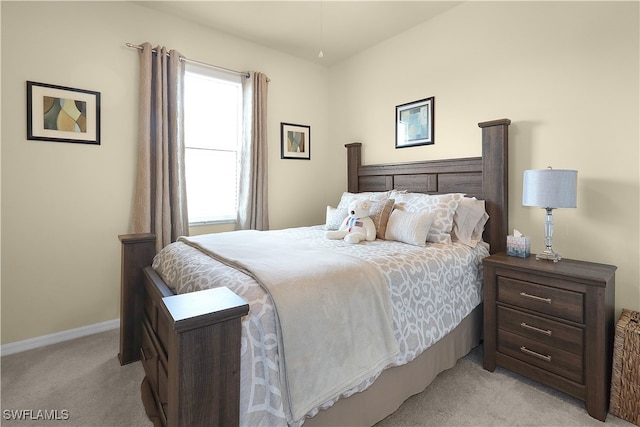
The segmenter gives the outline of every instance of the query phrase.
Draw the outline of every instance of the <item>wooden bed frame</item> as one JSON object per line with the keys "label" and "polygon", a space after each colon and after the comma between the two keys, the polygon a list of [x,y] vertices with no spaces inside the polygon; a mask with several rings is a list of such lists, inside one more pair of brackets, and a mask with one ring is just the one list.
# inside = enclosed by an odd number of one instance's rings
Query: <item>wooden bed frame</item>
{"label": "wooden bed frame", "polygon": [[[120,351],[118,355],[121,365],[141,360],[146,376],[142,385],[142,398],[148,415],[156,426],[233,426],[239,423],[241,318],[248,313],[249,307],[245,301],[227,288],[212,289],[175,296],[150,265],[155,255],[155,236],[151,234],[119,235],[122,245]],[[484,240],[490,244],[491,253],[504,251],[508,232],[508,119],[479,123],[482,133],[482,157],[374,165],[361,165],[361,143],[347,144],[348,188],[349,192],[382,191],[395,189],[434,194],[460,192],[485,200],[490,219],[485,228]],[[304,422],[309,425],[358,423],[372,424],[392,412],[409,396],[424,389],[431,379],[425,379],[408,392],[403,391],[395,400],[385,399],[388,407],[375,409],[370,415],[344,421],[344,413],[350,418],[354,410],[346,405],[355,400],[359,409],[380,406],[366,401],[369,390],[339,401],[331,408]],[[388,394],[380,384],[393,384],[395,371],[398,379],[410,372],[402,366],[385,371],[371,388],[374,394],[377,384],[383,395]],[[478,334],[479,324],[471,318],[465,326],[471,333]],[[467,353],[469,347],[456,350],[456,358]],[[443,366],[429,375],[433,377],[449,366]]]}

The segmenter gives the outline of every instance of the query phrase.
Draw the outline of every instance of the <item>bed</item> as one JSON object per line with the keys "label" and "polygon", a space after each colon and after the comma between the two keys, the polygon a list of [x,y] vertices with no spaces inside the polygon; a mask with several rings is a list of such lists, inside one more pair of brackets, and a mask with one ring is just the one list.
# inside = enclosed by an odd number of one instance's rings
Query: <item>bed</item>
{"label": "bed", "polygon": [[[182,240],[155,254],[153,235],[121,235],[122,259],[120,363],[142,360],[146,375],[142,385],[142,396],[147,412],[156,425],[372,425],[396,410],[407,397],[423,391],[438,373],[451,367],[479,343],[482,321],[480,260],[488,254],[504,250],[508,227],[507,148],[509,119],[482,122],[482,157],[373,165],[361,165],[361,143],[347,144],[347,190],[342,199],[363,194],[368,198],[384,194],[399,206],[428,194],[447,201],[474,198],[482,200],[489,219],[484,226],[483,245],[436,243],[419,246],[379,239],[356,246],[324,238],[324,225],[269,232],[226,233]],[[318,286],[279,288],[280,283],[310,282],[292,268],[274,268],[288,273],[270,282],[266,274],[280,258],[289,251],[299,253],[306,246],[317,248],[313,263],[296,262],[304,271],[323,261],[340,263],[330,279],[315,274]],[[351,275],[360,279],[349,281],[350,298],[341,296],[328,287],[315,294],[309,290]],[[255,253],[272,253],[247,270],[251,250],[240,240],[257,242]],[[417,296],[415,289],[423,287],[413,276],[432,276],[431,296]],[[358,316],[329,315],[326,322],[314,321],[324,313],[348,313],[354,310]],[[319,369],[312,375],[300,372],[305,365]],[[439,273],[440,265],[455,264],[455,268]],[[420,259],[425,251],[434,252],[430,261]],[[412,298],[421,303],[405,310]],[[461,283],[447,287],[450,276]],[[340,364],[332,360],[332,353],[340,354]],[[289,343],[305,341],[299,349]],[[349,325],[341,317],[351,317]],[[298,327],[306,320],[305,330]]]}

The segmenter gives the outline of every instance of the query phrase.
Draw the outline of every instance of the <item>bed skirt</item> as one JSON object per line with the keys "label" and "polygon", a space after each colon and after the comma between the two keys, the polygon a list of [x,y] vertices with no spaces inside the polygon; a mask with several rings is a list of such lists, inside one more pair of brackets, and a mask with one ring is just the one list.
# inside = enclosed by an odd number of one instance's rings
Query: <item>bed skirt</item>
{"label": "bed skirt", "polygon": [[385,370],[371,387],[364,391],[338,401],[331,407],[306,420],[303,426],[372,426],[397,410],[406,399],[425,390],[438,374],[453,367],[458,359],[462,358],[480,343],[483,310],[481,304],[472,311],[455,329],[408,364]]}

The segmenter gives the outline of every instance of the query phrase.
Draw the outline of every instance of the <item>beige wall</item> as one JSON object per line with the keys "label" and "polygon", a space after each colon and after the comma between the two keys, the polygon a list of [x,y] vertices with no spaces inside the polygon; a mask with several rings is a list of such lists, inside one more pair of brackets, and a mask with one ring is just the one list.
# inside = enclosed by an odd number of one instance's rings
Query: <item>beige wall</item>
{"label": "beige wall", "polygon": [[[330,139],[337,142],[362,141],[364,145],[363,162],[369,163],[479,155],[481,149],[478,122],[506,117],[511,119],[509,163],[510,225],[532,236],[532,251],[539,252],[544,246],[544,210],[521,206],[523,170],[547,167],[578,169],[578,209],[554,210],[554,249],[566,257],[617,265],[616,284],[616,305],[618,313],[623,307],[640,310],[639,247],[639,114],[639,2],[469,2],[455,8],[429,22],[388,40],[331,69]],[[431,96],[435,96],[435,146],[394,149],[394,106]]]}
{"label": "beige wall", "polygon": [[[178,50],[187,57],[237,70],[259,70],[269,75],[269,149],[271,225],[276,228],[322,222],[328,198],[338,192],[320,188],[320,193],[305,197],[323,174],[328,151],[334,148],[327,146],[328,112],[328,70],[322,67],[125,2],[2,2],[2,287],[2,344],[114,319],[119,316],[119,278],[120,250],[117,235],[128,232],[133,187],[136,138],[138,59],[136,51],[124,47],[125,42],[161,44]],[[98,146],[26,140],[26,80],[99,91],[102,99],[102,144]],[[280,121],[311,125],[312,161],[280,160]],[[291,195],[295,195],[296,205],[291,207]],[[343,186],[339,176],[334,185]]]}
{"label": "beige wall", "polygon": [[[383,162],[480,154],[478,121],[507,117],[512,119],[510,165],[511,224],[532,235],[534,249],[542,246],[542,211],[519,206],[522,169],[548,166],[579,169],[579,209],[556,211],[555,247],[562,255],[618,265],[616,306],[640,309],[639,268],[640,260],[639,211],[638,3],[467,3],[329,70],[129,3],[117,2],[0,2],[2,25],[2,213],[2,344],[117,318],[119,314],[119,246],[116,236],[128,231],[134,175],[138,62],[136,52],[124,47],[124,43],[148,41],[180,50],[187,57],[239,70],[257,69],[269,75],[270,209],[272,228],[322,223],[326,204],[335,203],[345,186],[345,142],[364,141],[364,162]],[[100,91],[102,95],[102,143],[101,147],[25,140],[25,81],[30,80]],[[436,146],[393,149],[393,106],[429,96],[436,96]],[[312,126],[312,161],[280,160],[279,122],[307,124]]]}

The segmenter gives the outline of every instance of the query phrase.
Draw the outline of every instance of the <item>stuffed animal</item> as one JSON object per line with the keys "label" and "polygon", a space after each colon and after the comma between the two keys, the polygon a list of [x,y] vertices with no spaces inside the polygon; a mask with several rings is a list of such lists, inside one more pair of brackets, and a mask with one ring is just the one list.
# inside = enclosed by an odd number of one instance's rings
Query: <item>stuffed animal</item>
{"label": "stuffed animal", "polygon": [[329,239],[343,239],[348,243],[358,243],[364,240],[369,241],[375,240],[376,236],[376,229],[373,221],[369,216],[370,204],[369,200],[355,199],[349,204],[348,212],[349,214],[338,230],[330,230],[325,233],[325,237]]}

